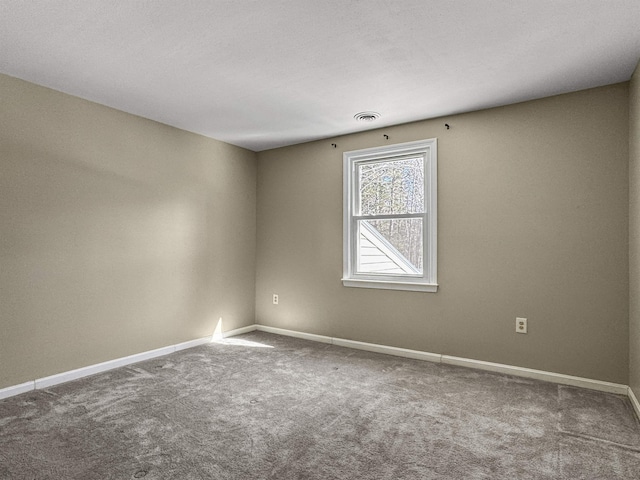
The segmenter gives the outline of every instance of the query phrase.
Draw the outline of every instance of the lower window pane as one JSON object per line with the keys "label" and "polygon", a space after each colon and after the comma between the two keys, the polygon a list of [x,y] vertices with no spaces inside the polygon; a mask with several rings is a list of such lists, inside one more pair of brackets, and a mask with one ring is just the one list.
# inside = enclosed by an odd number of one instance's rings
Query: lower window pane
{"label": "lower window pane", "polygon": [[408,219],[365,220],[358,220],[357,267],[357,273],[389,275],[421,275],[423,271],[423,218],[410,218]]}

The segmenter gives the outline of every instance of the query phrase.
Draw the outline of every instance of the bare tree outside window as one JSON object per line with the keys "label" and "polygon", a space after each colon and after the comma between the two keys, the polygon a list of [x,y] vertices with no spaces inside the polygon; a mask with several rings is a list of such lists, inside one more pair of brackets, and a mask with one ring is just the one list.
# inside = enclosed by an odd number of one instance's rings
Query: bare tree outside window
{"label": "bare tree outside window", "polygon": [[[422,157],[359,164],[358,168],[359,180],[359,207],[361,216],[396,215],[424,213],[425,197],[424,184],[424,162]],[[392,218],[364,220],[370,225],[410,263],[418,272],[423,273],[423,218]]]}

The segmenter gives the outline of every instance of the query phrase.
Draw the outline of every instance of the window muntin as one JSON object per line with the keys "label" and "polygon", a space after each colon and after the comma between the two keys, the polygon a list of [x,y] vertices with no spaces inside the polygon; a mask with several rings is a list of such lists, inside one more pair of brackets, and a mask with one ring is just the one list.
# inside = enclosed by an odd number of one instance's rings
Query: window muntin
{"label": "window muntin", "polygon": [[421,141],[344,153],[344,267],[343,284],[347,286],[432,291],[436,291],[436,139]]}

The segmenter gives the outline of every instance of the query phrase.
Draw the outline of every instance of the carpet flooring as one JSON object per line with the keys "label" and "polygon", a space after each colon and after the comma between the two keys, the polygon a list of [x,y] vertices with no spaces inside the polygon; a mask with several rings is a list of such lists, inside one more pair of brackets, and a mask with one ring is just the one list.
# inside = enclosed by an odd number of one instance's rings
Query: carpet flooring
{"label": "carpet flooring", "polygon": [[360,351],[259,332],[253,332],[42,390],[35,391],[0,401],[0,479],[226,479],[393,480],[458,479],[640,479],[640,425],[626,397],[475,370]]}

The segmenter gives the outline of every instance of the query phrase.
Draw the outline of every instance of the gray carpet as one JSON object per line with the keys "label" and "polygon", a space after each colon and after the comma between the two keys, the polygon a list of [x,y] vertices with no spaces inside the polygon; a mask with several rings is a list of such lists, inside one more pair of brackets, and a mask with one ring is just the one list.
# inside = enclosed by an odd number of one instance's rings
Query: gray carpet
{"label": "gray carpet", "polygon": [[228,339],[228,344],[206,345],[43,390],[0,401],[0,479],[298,479],[325,480],[390,479],[640,479],[640,427],[628,399],[619,396],[485,372],[359,351],[258,332]]}

